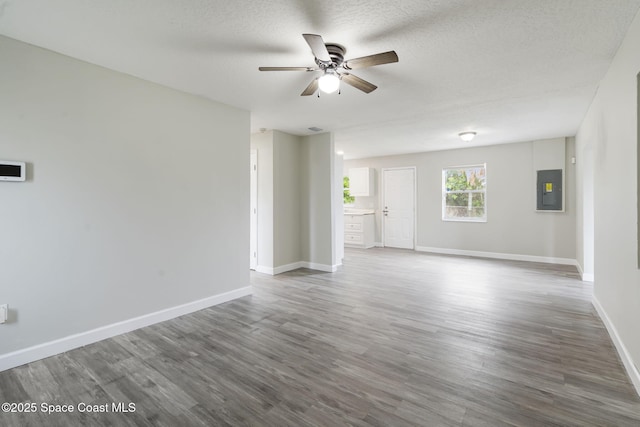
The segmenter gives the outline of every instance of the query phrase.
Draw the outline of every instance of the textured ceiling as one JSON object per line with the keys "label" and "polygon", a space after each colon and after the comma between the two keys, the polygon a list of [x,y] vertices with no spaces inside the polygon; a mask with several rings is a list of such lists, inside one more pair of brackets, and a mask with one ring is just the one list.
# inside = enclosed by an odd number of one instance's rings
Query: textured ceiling
{"label": "textured ceiling", "polygon": [[[640,5],[640,0],[339,0],[233,0],[0,0],[0,34],[141,78],[251,111],[252,130],[277,129],[298,135],[313,133],[307,129],[313,125],[335,134],[336,147],[345,152],[345,159],[492,144],[574,135],[598,86]],[[339,94],[305,97],[298,96],[315,75],[302,72],[258,72],[258,66],[314,66],[313,57],[301,33],[318,33],[327,41],[345,45],[348,59],[395,49],[400,62],[358,70],[352,72],[380,87],[368,95],[346,85]],[[473,143],[462,143],[456,135],[465,129],[479,132]]]}

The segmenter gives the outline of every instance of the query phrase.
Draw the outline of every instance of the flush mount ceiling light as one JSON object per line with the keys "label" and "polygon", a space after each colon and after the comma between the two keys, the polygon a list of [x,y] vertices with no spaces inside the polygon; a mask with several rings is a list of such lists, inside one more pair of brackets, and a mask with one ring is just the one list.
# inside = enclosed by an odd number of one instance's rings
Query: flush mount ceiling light
{"label": "flush mount ceiling light", "polygon": [[339,88],[340,80],[336,72],[331,69],[327,69],[324,74],[318,80],[319,89],[326,93],[333,93]]}
{"label": "flush mount ceiling light", "polygon": [[473,140],[476,135],[476,132],[468,131],[464,132],[459,133],[459,137],[464,141],[467,142],[471,142],[469,141]]}

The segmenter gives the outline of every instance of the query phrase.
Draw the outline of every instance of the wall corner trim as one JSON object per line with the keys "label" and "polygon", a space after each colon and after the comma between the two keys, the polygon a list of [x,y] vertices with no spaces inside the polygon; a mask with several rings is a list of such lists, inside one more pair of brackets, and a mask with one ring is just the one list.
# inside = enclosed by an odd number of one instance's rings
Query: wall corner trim
{"label": "wall corner trim", "polygon": [[549,257],[530,255],[500,253],[477,251],[454,249],[416,246],[416,251],[423,252],[427,252],[441,254],[456,255],[476,257],[521,261],[536,262],[552,264],[567,265],[578,266],[577,260],[568,258]]}
{"label": "wall corner trim", "polygon": [[581,280],[587,282],[594,282],[595,278],[593,273],[585,273],[582,267],[579,262],[578,263],[577,261],[576,266],[581,277]]}
{"label": "wall corner trim", "polygon": [[594,274],[582,273],[581,272],[582,281],[589,282],[594,282],[595,280]]}
{"label": "wall corner trim", "polygon": [[340,265],[328,265],[309,262],[304,262],[304,267],[310,269],[322,271],[327,272],[332,272],[330,273],[336,272],[339,266]]}
{"label": "wall corner trim", "polygon": [[265,274],[274,275],[274,268],[265,266],[257,265],[255,270],[256,272]]}
{"label": "wall corner trim", "polygon": [[636,367],[626,347],[620,337],[614,325],[611,321],[606,312],[594,294],[592,300],[592,304],[596,310],[605,326],[622,361],[628,375],[638,395],[640,396],[640,373]]}
{"label": "wall corner trim", "polygon": [[181,316],[252,294],[252,286],[247,286],[230,291],[162,310],[76,334],[9,353],[0,355],[0,372],[49,357],[125,333]]}

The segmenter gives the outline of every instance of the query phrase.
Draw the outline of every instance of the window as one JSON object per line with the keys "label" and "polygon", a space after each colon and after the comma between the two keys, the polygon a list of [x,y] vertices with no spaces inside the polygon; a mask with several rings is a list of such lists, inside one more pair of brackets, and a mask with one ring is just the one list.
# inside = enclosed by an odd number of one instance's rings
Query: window
{"label": "window", "polygon": [[355,197],[350,195],[350,188],[349,177],[344,175],[343,180],[343,204],[346,205],[352,205],[355,201]]}
{"label": "window", "polygon": [[442,219],[446,221],[465,221],[486,222],[487,218],[486,193],[486,164],[444,168],[442,174]]}

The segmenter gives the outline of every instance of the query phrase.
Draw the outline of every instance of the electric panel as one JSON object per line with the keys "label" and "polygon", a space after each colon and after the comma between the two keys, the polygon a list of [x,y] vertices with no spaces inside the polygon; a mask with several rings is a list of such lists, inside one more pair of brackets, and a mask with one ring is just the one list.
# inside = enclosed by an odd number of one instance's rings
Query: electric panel
{"label": "electric panel", "polygon": [[546,211],[562,211],[563,209],[562,169],[557,169],[553,170],[541,170],[537,171],[537,210]]}

